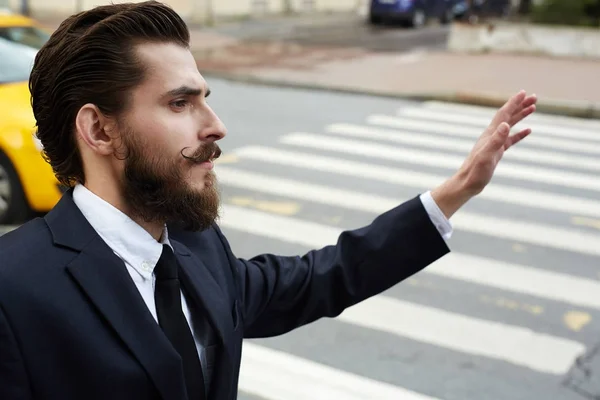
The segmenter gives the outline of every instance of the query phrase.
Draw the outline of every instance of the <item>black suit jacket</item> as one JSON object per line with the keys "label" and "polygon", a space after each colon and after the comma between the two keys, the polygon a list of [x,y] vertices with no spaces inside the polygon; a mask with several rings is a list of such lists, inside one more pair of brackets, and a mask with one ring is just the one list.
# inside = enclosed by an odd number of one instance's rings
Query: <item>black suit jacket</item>
{"label": "black suit jacket", "polygon": [[[186,399],[180,359],[154,320],[122,262],[103,241],[79,211],[69,190],[54,209],[43,218],[37,218],[0,238],[0,400],[46,399],[77,400]],[[383,291],[417,272],[450,251],[417,197],[377,217],[368,227],[342,232],[337,243],[303,255],[287,257],[265,254],[247,260],[237,259],[217,225],[202,232],[187,232],[173,226],[169,227],[173,246],[191,289],[191,300],[216,334],[217,344],[216,362],[209,399],[226,400],[236,399],[243,338],[269,337],[282,334],[323,317],[336,317],[347,307]]]}

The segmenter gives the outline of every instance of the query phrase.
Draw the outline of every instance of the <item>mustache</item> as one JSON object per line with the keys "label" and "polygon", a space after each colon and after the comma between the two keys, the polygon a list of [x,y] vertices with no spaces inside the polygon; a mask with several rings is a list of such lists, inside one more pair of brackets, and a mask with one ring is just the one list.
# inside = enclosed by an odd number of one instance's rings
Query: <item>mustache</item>
{"label": "mustache", "polygon": [[184,158],[194,163],[201,163],[210,161],[219,158],[222,152],[219,146],[214,142],[212,142],[207,144],[201,145],[190,155],[185,155],[184,152],[188,147],[182,149],[181,154]]}

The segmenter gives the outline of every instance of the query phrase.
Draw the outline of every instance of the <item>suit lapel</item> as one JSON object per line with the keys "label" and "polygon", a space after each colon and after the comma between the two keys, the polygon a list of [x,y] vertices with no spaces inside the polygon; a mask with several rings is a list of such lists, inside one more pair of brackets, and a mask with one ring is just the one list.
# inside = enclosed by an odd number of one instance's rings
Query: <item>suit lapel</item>
{"label": "suit lapel", "polygon": [[68,191],[58,205],[45,218],[57,245],[69,247],[80,252],[67,267],[67,270],[120,338],[146,371],[165,400],[180,400],[186,398],[183,374],[180,358],[152,316],[122,262],[94,231],[72,200],[72,191]]}
{"label": "suit lapel", "polygon": [[233,359],[229,347],[229,340],[234,328],[231,316],[232,311],[227,298],[203,261],[189,250],[185,245],[172,239],[171,241],[182,269],[182,282],[187,288],[192,299],[204,315],[215,331],[220,340],[220,349],[223,356],[219,358],[213,374],[213,381],[211,385],[211,395],[217,392],[221,394],[224,389],[230,390],[230,384],[223,385],[222,380],[231,379],[233,371]]}
{"label": "suit lapel", "polygon": [[190,294],[194,300],[202,309],[213,326],[222,342],[226,340],[228,334],[234,329],[230,319],[223,316],[230,316],[230,310],[225,296],[215,280],[209,272],[206,266],[199,258],[192,254],[186,246],[172,239],[171,242],[174,248],[182,269],[184,276],[181,277],[184,283],[190,285]]}

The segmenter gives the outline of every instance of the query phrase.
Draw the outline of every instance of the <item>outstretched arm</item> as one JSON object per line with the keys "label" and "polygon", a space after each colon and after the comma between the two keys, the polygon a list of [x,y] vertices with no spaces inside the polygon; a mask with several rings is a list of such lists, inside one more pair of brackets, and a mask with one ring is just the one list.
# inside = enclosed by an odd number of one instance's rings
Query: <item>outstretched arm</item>
{"label": "outstretched arm", "polygon": [[[286,257],[269,254],[260,255],[248,260],[235,258],[221,232],[217,229],[238,279],[245,337],[267,337],[281,334],[320,318],[337,316],[346,308],[381,292],[416,273],[446,254],[449,250],[419,198],[414,198],[379,216],[369,225],[359,229],[342,232],[336,243],[318,250],[313,250],[302,256]],[[510,137],[509,129],[535,111],[536,97],[519,92],[500,109],[477,142],[459,170],[443,184],[431,192],[432,197],[444,216],[448,219],[473,197],[480,193],[490,181],[504,151],[530,134],[531,129],[525,129]]]}
{"label": "outstretched arm", "polygon": [[240,291],[239,296],[245,337],[268,337],[282,334],[323,317],[335,317],[348,307],[383,291],[414,274],[446,254],[449,250],[444,240],[432,222],[419,198],[414,198],[379,216],[370,224],[362,228],[342,232],[336,243],[317,250],[313,250],[301,256],[282,256],[271,254],[262,254],[248,260],[235,258],[223,234],[216,228],[224,245],[238,282]]}

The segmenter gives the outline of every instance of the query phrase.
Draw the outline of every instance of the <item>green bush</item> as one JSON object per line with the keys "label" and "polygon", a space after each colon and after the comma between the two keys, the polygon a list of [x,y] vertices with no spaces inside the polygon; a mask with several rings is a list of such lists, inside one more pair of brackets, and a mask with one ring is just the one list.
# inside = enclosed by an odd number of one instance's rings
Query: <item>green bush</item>
{"label": "green bush", "polygon": [[534,6],[531,12],[531,18],[533,22],[545,24],[584,26],[600,27],[600,0],[546,0]]}

